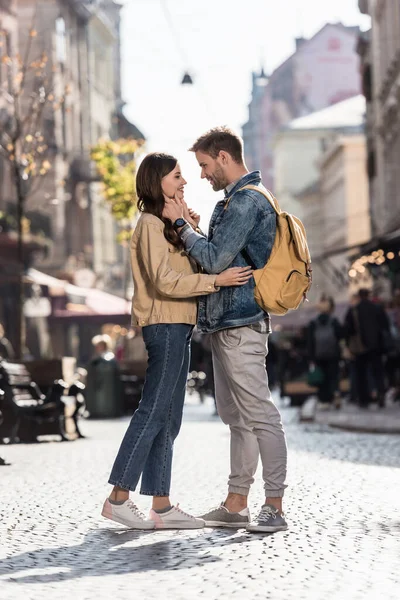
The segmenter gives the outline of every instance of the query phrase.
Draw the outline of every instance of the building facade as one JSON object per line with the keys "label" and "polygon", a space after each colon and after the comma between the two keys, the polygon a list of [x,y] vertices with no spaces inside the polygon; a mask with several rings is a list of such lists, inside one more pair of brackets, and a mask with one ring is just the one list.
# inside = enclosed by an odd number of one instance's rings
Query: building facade
{"label": "building facade", "polygon": [[[81,195],[81,186],[92,178],[88,151],[90,146],[89,71],[87,44],[87,26],[91,12],[81,3],[70,0],[64,2],[53,0],[17,0],[16,5],[18,24],[18,46],[20,54],[28,57],[28,64],[44,51],[47,57],[48,87],[54,89],[54,104],[49,103],[39,126],[48,150],[48,156],[51,166],[48,174],[42,177],[36,190],[28,196],[26,207],[27,213],[38,213],[46,225],[45,233],[52,241],[50,251],[45,261],[40,262],[40,268],[57,275],[64,273],[68,257],[72,254],[85,254],[90,262],[93,245],[90,208],[88,198]],[[34,39],[30,39],[29,32],[32,28],[36,31]],[[31,49],[27,53],[28,43]]]}
{"label": "building facade", "polygon": [[370,232],[369,223],[368,182],[365,166],[366,148],[364,129],[365,99],[361,94],[317,112],[294,120],[276,136],[274,145],[275,181],[275,190],[282,209],[295,214],[301,218],[306,228],[309,246],[313,262],[313,287],[310,294],[310,300],[318,300],[322,293],[333,295],[339,300],[347,300],[349,290],[348,267],[348,248],[358,247],[369,240]]}
{"label": "building facade", "polygon": [[316,226],[321,228],[322,242],[320,249],[314,256],[315,263],[322,275],[319,285],[325,293],[340,301],[347,302],[350,294],[360,287],[370,287],[370,276],[365,268],[359,272],[357,284],[349,275],[349,257],[352,249],[362,247],[370,238],[370,223],[368,181],[365,167],[366,157],[366,143],[364,134],[340,135],[330,144],[319,160],[320,178],[320,197],[321,205]]}
{"label": "building facade", "polygon": [[[38,56],[43,49],[48,57],[48,69],[57,98],[62,98],[62,102],[56,102],[47,109],[42,125],[44,138],[50,153],[51,170],[41,180],[37,190],[29,196],[26,206],[27,215],[33,223],[37,222],[51,243],[49,253],[35,266],[53,275],[74,280],[76,271],[92,271],[92,284],[116,293],[123,293],[125,270],[120,266],[123,261],[122,250],[117,241],[117,226],[101,193],[94,166],[90,159],[90,149],[100,138],[142,137],[140,131],[125,119],[122,111],[124,104],[122,99],[120,66],[121,54],[120,23],[121,6],[112,0],[15,0],[15,13],[18,25],[18,49],[23,56],[28,43],[32,43],[30,57]],[[14,208],[13,186],[7,181],[0,200],[11,212]],[[32,27],[36,30],[35,39],[29,39],[29,32]]]}
{"label": "building facade", "polygon": [[[0,84],[1,88],[0,99],[0,127],[5,127],[8,118],[9,106],[6,95],[9,91],[10,84],[8,80],[9,76],[9,69],[6,63],[7,57],[15,55],[17,51],[18,35],[18,27],[16,13],[15,0],[3,0],[0,4],[0,30],[1,34],[0,57]],[[8,181],[9,175],[9,169],[6,161],[0,155],[0,211],[4,214],[7,208],[6,198],[9,193],[9,185]]]}
{"label": "building facade", "polygon": [[261,168],[264,184],[274,190],[273,140],[276,134],[282,127],[294,119],[314,112],[360,93],[359,60],[356,50],[358,28],[346,27],[339,23],[326,25],[310,39],[296,39],[296,52],[271,74],[266,84],[260,90],[260,77],[253,76],[253,97],[249,109],[249,120],[243,127],[246,161],[253,167]]}
{"label": "building facade", "polygon": [[[88,25],[89,63],[89,68],[91,80],[90,101],[91,127],[90,138],[93,145],[99,140],[118,137],[117,124],[115,120],[119,98],[116,97],[117,87],[115,80],[119,72],[114,60],[119,33],[103,7],[106,3],[99,3]],[[110,209],[102,194],[101,184],[93,182],[90,187],[93,245],[93,270],[96,274],[98,287],[111,289],[111,279],[109,275],[119,262],[117,238],[117,225],[111,214]]]}
{"label": "building facade", "polygon": [[359,0],[359,7],[362,13],[371,15],[371,30],[360,37],[358,48],[362,63],[362,73],[363,89],[367,102],[368,169],[370,184],[370,197],[373,235],[378,238],[394,232],[400,228],[400,60],[400,3],[396,0]]}
{"label": "building facade", "polygon": [[279,131],[273,141],[273,156],[275,176],[274,191],[283,209],[298,216],[303,219],[303,205],[298,198],[298,194],[316,182],[319,178],[319,169],[318,160],[327,147],[341,134],[360,133],[364,131],[365,98],[359,95],[306,116],[295,119]]}
{"label": "building facade", "polygon": [[[50,167],[47,173],[37,179],[25,202],[25,214],[30,222],[31,230],[39,230],[46,243],[47,253],[38,245],[25,243],[25,256],[30,259],[24,266],[25,271],[32,266],[28,287],[41,286],[43,293],[48,293],[52,304],[51,329],[65,353],[71,353],[76,345],[70,339],[79,340],[87,350],[76,352],[83,357],[90,346],[90,338],[104,319],[111,322],[106,307],[99,302],[95,310],[85,307],[86,295],[83,288],[97,287],[122,296],[126,290],[126,257],[117,241],[117,227],[109,209],[102,196],[95,167],[90,158],[91,147],[101,138],[143,137],[138,129],[124,118],[120,71],[121,44],[120,33],[120,5],[111,0],[15,0],[8,3],[4,0],[0,4],[0,24],[3,30],[7,29],[6,43],[0,46],[0,55],[28,56],[27,64],[38,60],[44,52],[46,77],[52,96],[35,131],[43,141]],[[0,159],[0,212],[13,216],[16,211],[15,183],[12,179],[6,162]],[[44,273],[75,284],[79,294],[57,294],[64,289],[64,284],[50,288],[45,282]],[[22,107],[29,117],[29,92],[37,87],[37,73],[34,66],[28,79]],[[5,319],[12,323],[13,299],[17,291],[1,287],[1,296],[7,299]],[[123,312],[112,317],[128,322],[128,315]],[[3,319],[5,301],[0,301],[0,323]],[[4,83],[5,72],[0,61],[0,80]],[[4,223],[0,213],[0,239]],[[4,252],[0,243],[0,268]],[[0,117],[8,116],[3,114],[0,94]]]}

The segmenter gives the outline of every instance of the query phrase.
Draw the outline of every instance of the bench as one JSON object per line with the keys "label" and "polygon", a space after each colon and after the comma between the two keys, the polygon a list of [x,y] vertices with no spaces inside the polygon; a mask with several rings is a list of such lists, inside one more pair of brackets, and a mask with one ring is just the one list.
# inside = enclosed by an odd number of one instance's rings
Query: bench
{"label": "bench", "polygon": [[59,435],[64,442],[83,437],[79,429],[78,420],[84,410],[84,401],[83,394],[85,387],[82,383],[76,382],[70,387],[61,379],[55,381],[45,396],[34,381],[25,365],[23,364],[2,359],[0,363],[0,389],[4,391],[4,395],[0,400],[0,408],[3,418],[0,428],[0,441],[7,439],[11,443],[20,442],[27,443],[36,442],[38,437],[44,435]]}

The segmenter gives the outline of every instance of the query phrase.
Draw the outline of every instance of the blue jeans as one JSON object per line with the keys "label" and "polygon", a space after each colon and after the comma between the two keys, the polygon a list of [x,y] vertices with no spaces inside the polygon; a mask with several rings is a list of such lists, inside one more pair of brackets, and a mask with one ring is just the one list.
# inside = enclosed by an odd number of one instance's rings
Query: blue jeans
{"label": "blue jeans", "polygon": [[108,483],[134,492],[141,476],[141,494],[155,496],[168,496],[170,491],[173,445],[181,426],[190,357],[190,345],[193,326],[185,324],[157,324],[143,327],[143,337],[148,354],[148,363],[142,397],[138,408],[132,418],[119,450]]}

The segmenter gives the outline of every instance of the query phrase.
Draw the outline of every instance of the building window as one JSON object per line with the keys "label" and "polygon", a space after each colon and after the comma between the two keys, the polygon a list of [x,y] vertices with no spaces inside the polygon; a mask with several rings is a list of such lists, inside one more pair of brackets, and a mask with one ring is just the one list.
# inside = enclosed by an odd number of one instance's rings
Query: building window
{"label": "building window", "polygon": [[65,64],[66,60],[67,49],[66,36],[66,26],[65,21],[62,17],[56,18],[56,53],[57,59],[59,63]]}

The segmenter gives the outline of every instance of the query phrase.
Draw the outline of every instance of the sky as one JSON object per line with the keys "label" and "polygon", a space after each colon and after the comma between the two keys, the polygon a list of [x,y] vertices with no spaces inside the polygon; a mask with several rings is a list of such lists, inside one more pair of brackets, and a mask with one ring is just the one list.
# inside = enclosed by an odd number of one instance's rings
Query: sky
{"label": "sky", "polygon": [[[263,67],[268,74],[294,52],[295,37],[310,37],[326,23],[340,21],[346,25],[358,25],[363,29],[369,29],[370,19],[359,12],[357,0],[121,0],[123,57],[122,72],[124,98],[126,102],[125,114],[147,137],[147,151],[165,151],[177,155],[188,184],[186,191],[186,201],[202,214],[202,224],[206,227],[214,205],[219,198],[206,181],[200,181],[200,172],[193,154],[186,151],[198,135],[216,125],[229,125],[239,133],[248,116],[248,104],[251,98],[251,73]],[[194,82],[192,86],[179,85],[186,70],[192,75]]]}

